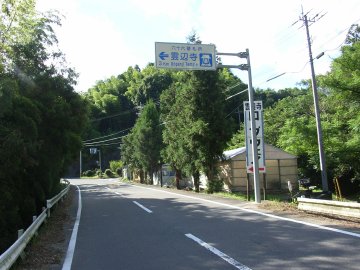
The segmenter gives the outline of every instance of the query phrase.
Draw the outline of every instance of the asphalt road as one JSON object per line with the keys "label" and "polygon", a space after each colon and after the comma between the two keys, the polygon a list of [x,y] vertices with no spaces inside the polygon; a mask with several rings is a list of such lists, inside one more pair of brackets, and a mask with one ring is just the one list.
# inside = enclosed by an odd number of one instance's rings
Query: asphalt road
{"label": "asphalt road", "polygon": [[184,194],[161,189],[127,184],[106,180],[70,179],[71,183],[79,187],[81,192],[81,213],[77,234],[73,232],[72,239],[63,270],[74,269],[98,270],[125,269],[154,269],[158,270],[195,269],[308,269],[360,269],[360,234],[328,229],[324,227],[279,218],[243,208],[245,202],[216,200],[211,201],[192,193]]}

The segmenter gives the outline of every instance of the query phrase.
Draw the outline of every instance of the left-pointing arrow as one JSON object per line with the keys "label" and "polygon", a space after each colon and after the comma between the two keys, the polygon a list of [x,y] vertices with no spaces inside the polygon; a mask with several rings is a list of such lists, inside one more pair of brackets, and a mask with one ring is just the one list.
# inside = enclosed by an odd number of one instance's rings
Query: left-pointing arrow
{"label": "left-pointing arrow", "polygon": [[161,60],[166,60],[164,59],[170,56],[166,53],[164,51],[163,53],[162,51],[159,55],[159,56]]}

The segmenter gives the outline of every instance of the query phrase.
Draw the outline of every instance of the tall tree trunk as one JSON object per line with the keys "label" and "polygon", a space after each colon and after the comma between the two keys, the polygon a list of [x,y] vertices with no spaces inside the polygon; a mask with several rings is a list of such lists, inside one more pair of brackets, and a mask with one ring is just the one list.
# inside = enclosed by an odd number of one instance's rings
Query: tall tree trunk
{"label": "tall tree trunk", "polygon": [[144,174],[143,170],[140,170],[139,173],[140,179],[140,183],[144,183]]}
{"label": "tall tree trunk", "polygon": [[177,169],[176,169],[175,168],[175,172],[176,186],[179,191],[180,187],[181,173],[181,171]]}
{"label": "tall tree trunk", "polygon": [[151,170],[149,171],[150,179],[150,185],[153,185],[153,176],[154,172]]}
{"label": "tall tree trunk", "polygon": [[200,189],[199,187],[200,181],[200,175],[199,171],[197,171],[193,173],[194,182],[195,192],[199,193]]}
{"label": "tall tree trunk", "polygon": [[207,173],[206,171],[207,183],[208,183],[207,186],[207,192],[211,194],[214,192],[214,183],[213,185],[214,177],[214,170],[213,166],[210,165],[208,168]]}

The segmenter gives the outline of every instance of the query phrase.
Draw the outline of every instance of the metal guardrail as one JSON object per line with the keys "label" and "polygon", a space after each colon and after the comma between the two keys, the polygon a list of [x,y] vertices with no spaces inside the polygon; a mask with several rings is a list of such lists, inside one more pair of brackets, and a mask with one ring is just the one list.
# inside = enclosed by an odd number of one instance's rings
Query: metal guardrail
{"label": "metal guardrail", "polygon": [[50,199],[46,201],[46,205],[48,210],[48,216],[50,216],[50,210],[59,200],[63,198],[63,197],[69,190],[70,186],[70,182],[68,180],[62,179],[62,181],[66,183],[67,186],[57,195]]}
{"label": "metal guardrail", "polygon": [[352,202],[345,202],[326,200],[315,199],[303,198],[298,198],[298,209],[306,211],[314,212],[339,216],[356,218],[360,219],[360,203]]}
{"label": "metal guardrail", "polygon": [[62,179],[66,184],[66,188],[61,191],[60,193],[49,200],[47,200],[47,206],[44,210],[33,222],[27,229],[18,239],[15,243],[6,250],[0,257],[0,270],[7,270],[11,268],[11,267],[16,261],[21,254],[22,254],[28,243],[36,233],[38,229],[46,219],[49,215],[49,211],[51,207],[55,205],[64,195],[66,195],[70,188],[70,184],[69,181]]}

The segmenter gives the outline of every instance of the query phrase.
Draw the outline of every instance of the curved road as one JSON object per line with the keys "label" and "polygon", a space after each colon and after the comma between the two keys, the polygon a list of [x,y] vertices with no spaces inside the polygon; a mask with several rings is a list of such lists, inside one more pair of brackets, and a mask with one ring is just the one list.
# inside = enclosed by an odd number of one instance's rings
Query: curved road
{"label": "curved road", "polygon": [[76,269],[96,270],[127,269],[152,269],[156,270],[169,269],[174,270],[179,269],[277,269],[359,269],[360,261],[360,233],[349,232],[292,220],[258,212],[246,208],[246,202],[219,199],[207,200],[205,196],[156,188],[132,185],[109,180],[79,179],[70,179],[71,183],[78,186],[81,192],[81,210],[80,217],[73,233],[63,270]]}

